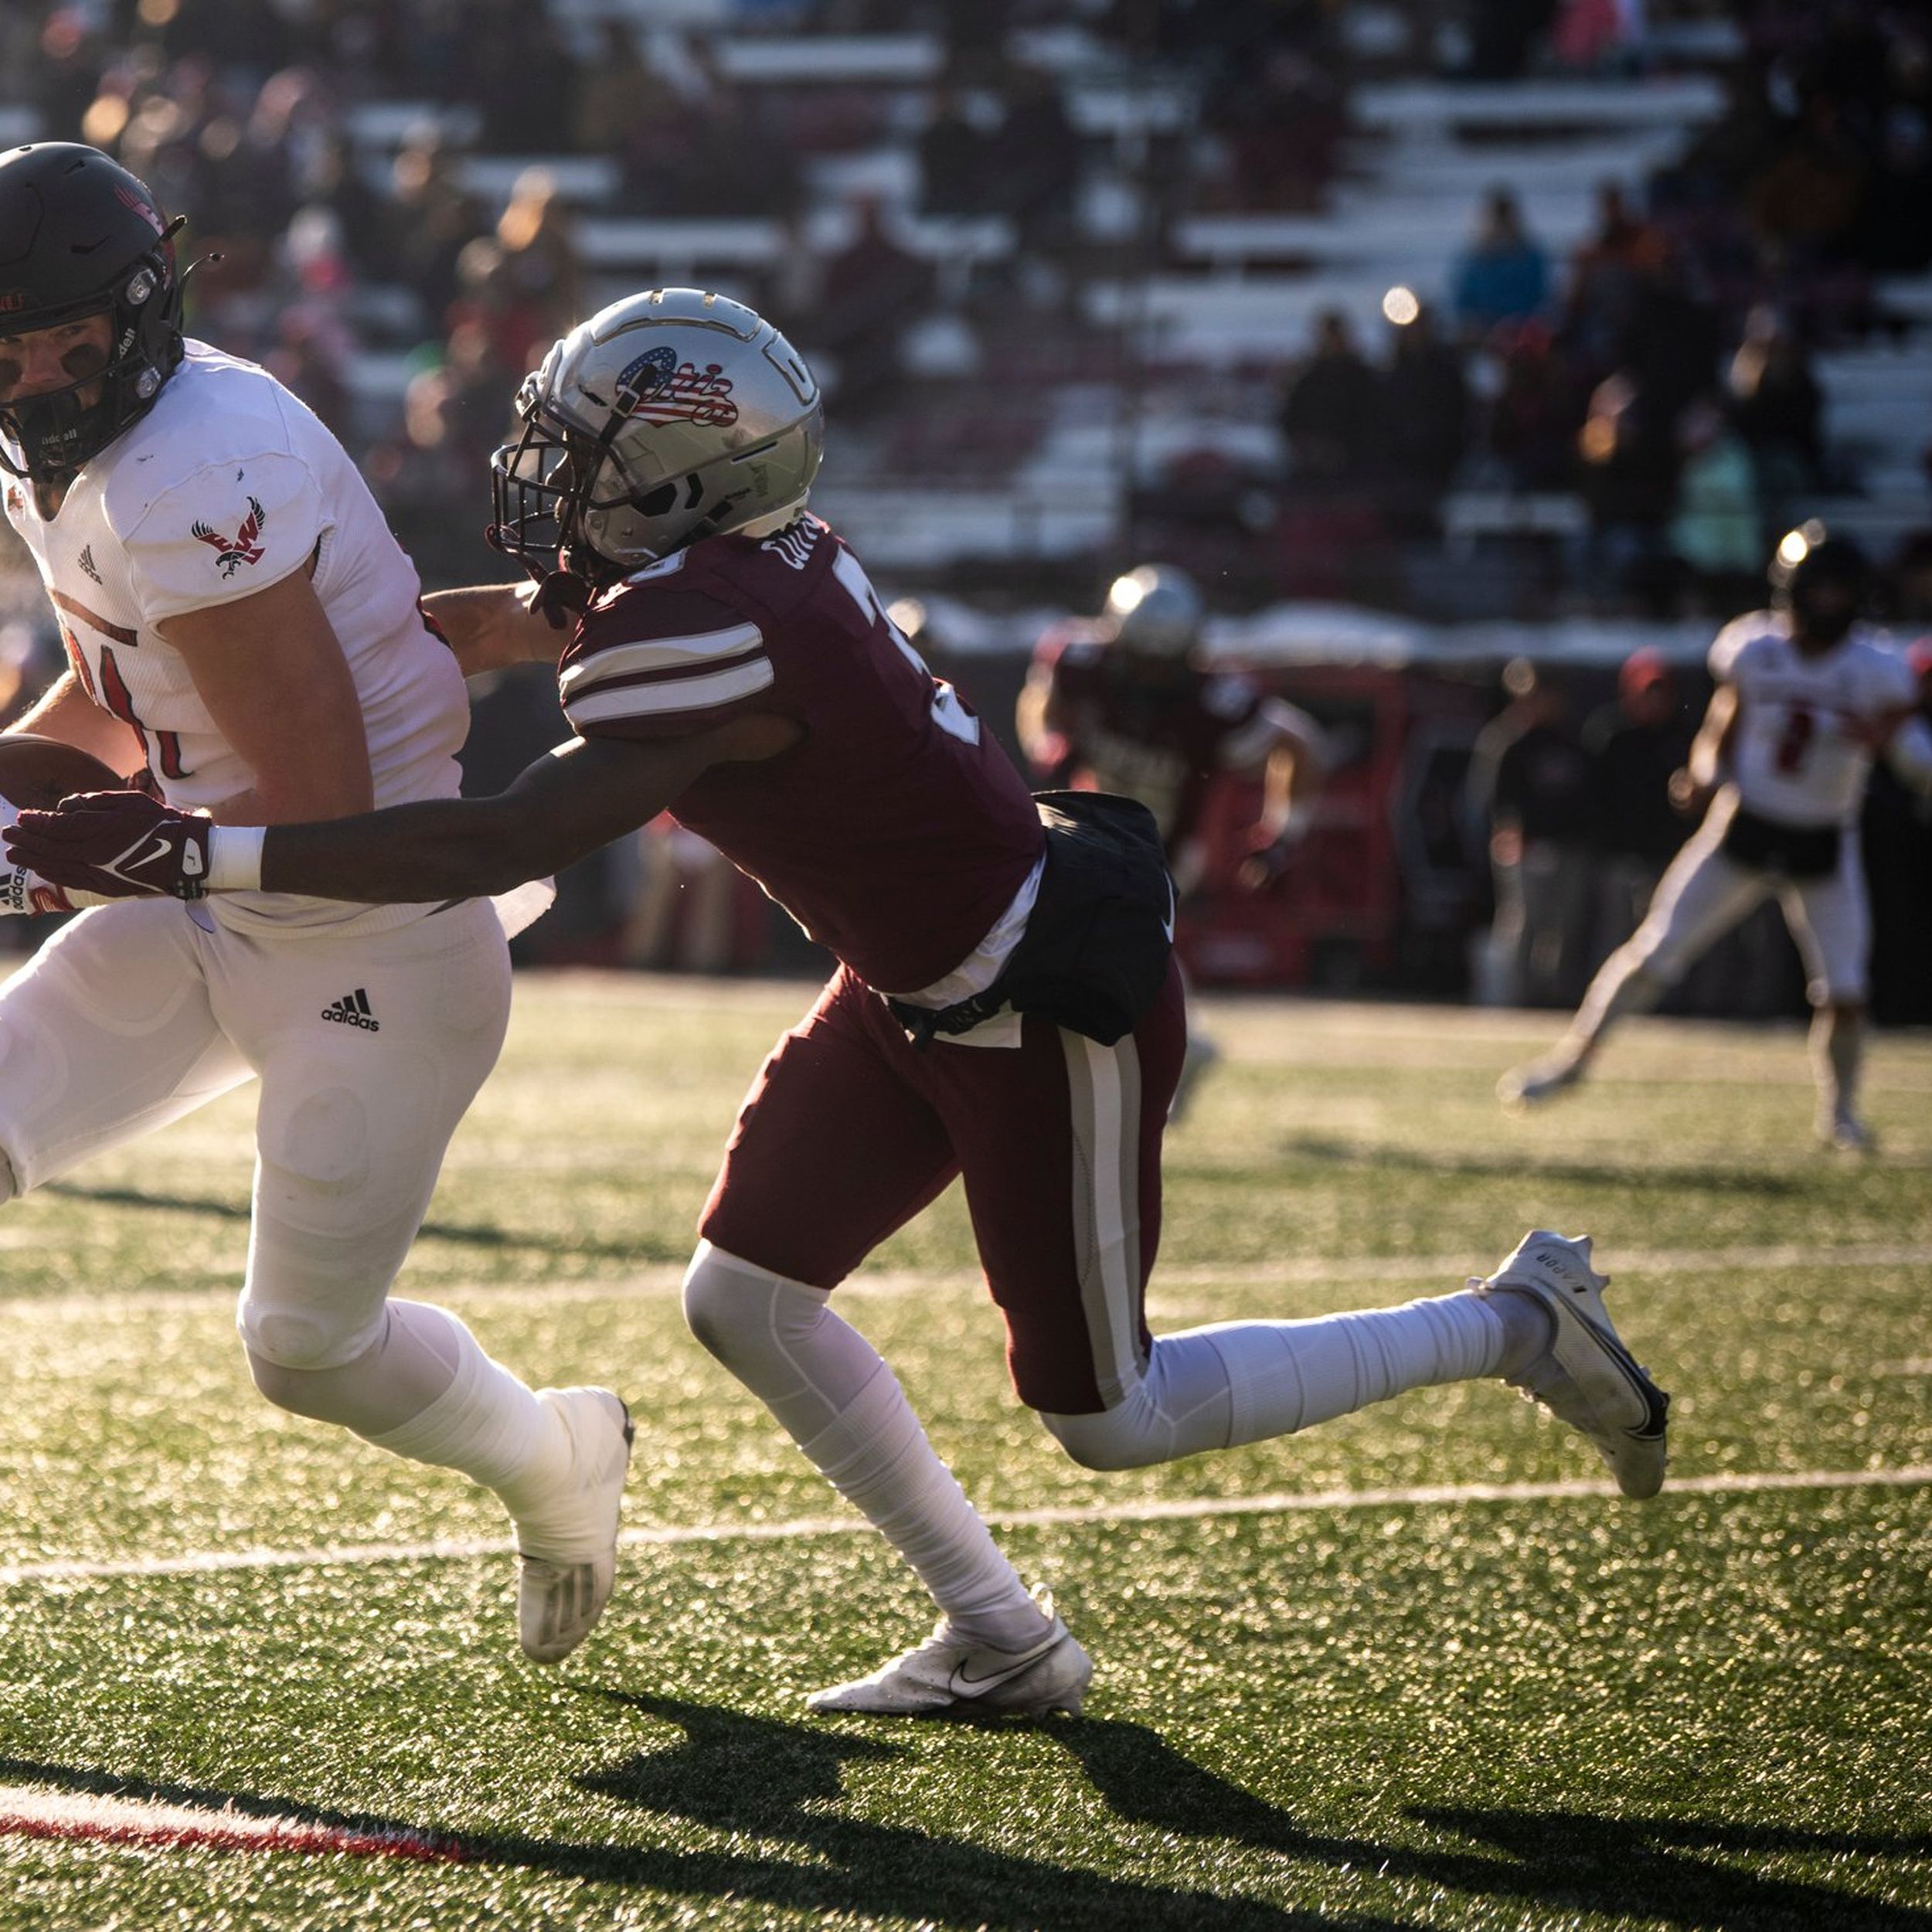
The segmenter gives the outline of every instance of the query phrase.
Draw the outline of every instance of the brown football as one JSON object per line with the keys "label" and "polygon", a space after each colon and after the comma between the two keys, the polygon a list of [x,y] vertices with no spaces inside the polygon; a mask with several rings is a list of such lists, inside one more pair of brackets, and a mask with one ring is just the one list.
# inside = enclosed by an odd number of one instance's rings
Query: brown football
{"label": "brown football", "polygon": [[0,797],[19,808],[47,808],[74,793],[124,788],[127,781],[97,757],[64,743],[28,733],[0,732]]}

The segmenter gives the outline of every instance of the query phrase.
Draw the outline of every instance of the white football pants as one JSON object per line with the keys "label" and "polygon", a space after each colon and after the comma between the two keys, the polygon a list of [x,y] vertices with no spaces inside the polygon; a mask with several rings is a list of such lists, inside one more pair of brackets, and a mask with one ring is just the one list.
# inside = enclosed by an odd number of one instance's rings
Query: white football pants
{"label": "white football pants", "polygon": [[251,1077],[260,1077],[253,1225],[239,1322],[251,1354],[294,1371],[330,1370],[366,1353],[384,1336],[386,1299],[426,1212],[449,1138],[496,1059],[507,1022],[511,980],[503,930],[488,901],[469,901],[391,930],[341,938],[245,937],[202,921],[178,902],[144,900],[91,910],[72,920],[0,988],[0,1149],[22,1193],[192,1111]]}

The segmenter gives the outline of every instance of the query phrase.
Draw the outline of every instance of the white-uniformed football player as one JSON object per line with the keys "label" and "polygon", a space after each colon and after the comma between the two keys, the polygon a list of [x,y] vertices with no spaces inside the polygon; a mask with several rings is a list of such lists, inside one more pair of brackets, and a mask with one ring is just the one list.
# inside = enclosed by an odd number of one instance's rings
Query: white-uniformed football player
{"label": "white-uniformed football player", "polygon": [[1713,642],[1709,665],[1717,687],[1672,795],[1688,809],[1709,801],[1703,822],[1662,876],[1640,930],[1600,968],[1565,1036],[1548,1057],[1505,1074],[1498,1090],[1506,1104],[1534,1104],[1577,1083],[1617,1018],[1648,1009],[1709,944],[1769,896],[1777,895],[1807,971],[1820,1138],[1846,1151],[1867,1148],[1871,1138],[1857,1108],[1871,920],[1857,837],[1857,819],[1874,759],[1883,752],[1906,783],[1932,794],[1932,734],[1914,714],[1917,681],[1906,658],[1858,618],[1869,589],[1869,569],[1856,545],[1811,522],[1783,538],[1770,564],[1771,608],[1733,620]]}
{"label": "white-uniformed football player", "polygon": [[[531,1390],[488,1357],[457,1318],[389,1294],[428,1204],[448,1138],[499,1051],[510,980],[503,924],[488,900],[379,906],[253,893],[195,910],[156,903],[100,907],[70,923],[0,990],[0,1202],[29,1190],[257,1076],[260,1082],[253,1224],[238,1325],[257,1387],[282,1408],[345,1427],[402,1456],[463,1471],[504,1499],[522,1553],[520,1636],[531,1656],[553,1662],[587,1634],[609,1593],[630,1429],[623,1403],[606,1390]],[[264,370],[183,338],[174,233],[143,183],[91,147],[45,142],[0,158],[0,479],[8,519],[32,550],[57,617],[70,666],[19,726],[69,742],[149,781],[170,804],[248,821],[325,818],[454,793],[468,710],[459,661],[419,606],[419,580],[345,451],[311,413]]]}

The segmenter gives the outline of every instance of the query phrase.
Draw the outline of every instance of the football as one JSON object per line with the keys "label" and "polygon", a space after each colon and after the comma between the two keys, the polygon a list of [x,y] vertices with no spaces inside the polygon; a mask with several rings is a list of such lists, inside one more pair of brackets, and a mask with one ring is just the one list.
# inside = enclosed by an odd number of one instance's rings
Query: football
{"label": "football", "polygon": [[80,792],[125,788],[127,781],[97,757],[65,743],[26,733],[0,733],[0,798],[19,809],[51,808],[66,796]]}

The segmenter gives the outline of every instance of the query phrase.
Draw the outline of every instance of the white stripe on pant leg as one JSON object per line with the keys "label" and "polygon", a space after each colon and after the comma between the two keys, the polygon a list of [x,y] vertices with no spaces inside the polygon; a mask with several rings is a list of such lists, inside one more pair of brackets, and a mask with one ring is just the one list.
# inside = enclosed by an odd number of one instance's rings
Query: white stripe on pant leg
{"label": "white stripe on pant leg", "polygon": [[1137,1054],[1131,1039],[1111,1049],[1063,1029],[1060,1036],[1068,1070],[1073,1140],[1073,1201],[1076,1253],[1096,1379],[1102,1401],[1111,1405],[1139,1379],[1138,1292],[1140,1284],[1138,1143],[1140,1081]]}

